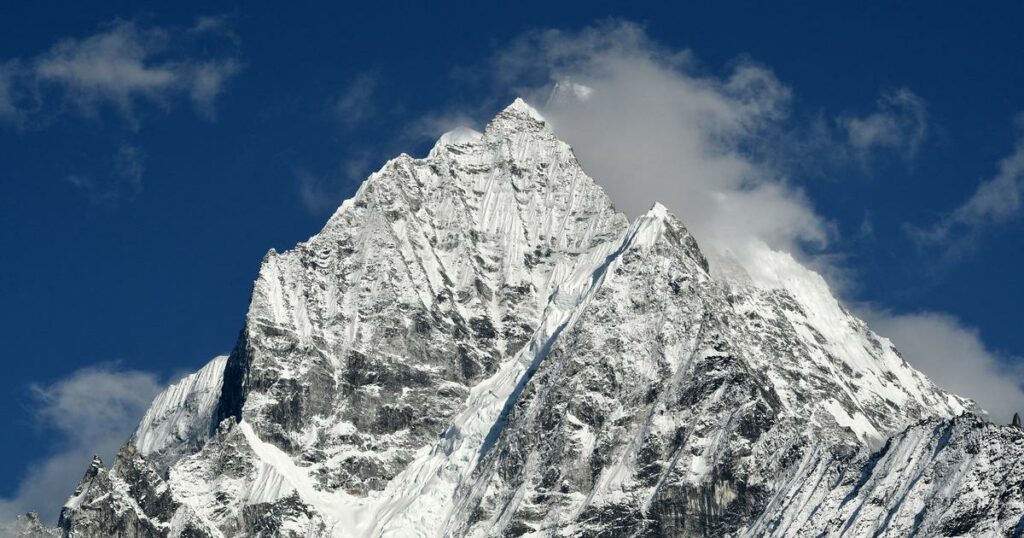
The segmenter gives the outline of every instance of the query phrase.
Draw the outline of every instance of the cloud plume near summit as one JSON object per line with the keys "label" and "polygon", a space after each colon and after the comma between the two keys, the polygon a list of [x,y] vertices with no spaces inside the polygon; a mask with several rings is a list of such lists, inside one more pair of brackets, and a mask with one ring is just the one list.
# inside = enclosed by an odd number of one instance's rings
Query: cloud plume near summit
{"label": "cloud plume near summit", "polygon": [[552,84],[530,92],[533,102],[544,102],[543,111],[561,137],[569,141],[588,170],[596,176],[620,209],[635,217],[659,200],[680,214],[703,242],[740,252],[756,239],[783,250],[798,251],[802,244],[825,246],[832,231],[827,221],[815,212],[807,198],[782,175],[747,151],[787,116],[792,92],[766,67],[742,61],[722,76],[702,73],[690,52],[665,49],[652,42],[638,25],[624,23],[587,29],[575,35],[551,30],[524,36],[498,60],[501,75],[510,79],[536,78],[539,69],[548,73]]}
{"label": "cloud plume near summit", "polygon": [[[820,213],[783,165],[804,157],[798,151],[813,147],[862,162],[870,160],[869,152],[903,148],[910,159],[928,132],[923,100],[908,89],[882,96],[880,102],[890,103],[859,123],[839,115],[824,130],[804,128],[792,116],[795,91],[778,78],[769,67],[741,58],[722,72],[709,71],[690,51],[666,48],[650,39],[642,27],[628,22],[611,22],[574,32],[549,30],[526,33],[500,52],[495,59],[496,81],[537,103],[560,137],[572,145],[587,171],[606,189],[618,207],[634,218],[659,200],[682,218],[712,260],[713,270],[726,271],[739,266],[760,285],[779,286],[808,277],[805,265],[823,274],[840,293],[856,288],[855,276],[842,268],[843,254],[830,249],[839,231],[826,215]],[[941,312],[893,313],[882,305],[855,304],[884,336],[892,336],[910,361],[950,390],[975,399],[999,423],[1024,407],[1020,378],[1006,368],[1007,358],[985,347],[976,330]],[[850,127],[862,135],[867,123],[884,128],[885,137],[851,138]],[[938,319],[948,346],[934,347]],[[777,252],[791,253],[800,263],[787,262]],[[776,261],[770,271],[763,270],[769,257]],[[806,132],[817,133],[818,140],[806,140]],[[971,371],[969,378],[957,373]]]}

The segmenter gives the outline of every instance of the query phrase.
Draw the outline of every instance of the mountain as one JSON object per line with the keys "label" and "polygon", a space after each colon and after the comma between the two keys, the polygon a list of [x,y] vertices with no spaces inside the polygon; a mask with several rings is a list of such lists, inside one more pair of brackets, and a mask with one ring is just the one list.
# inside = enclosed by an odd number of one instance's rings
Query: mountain
{"label": "mountain", "polygon": [[538,112],[519,99],[491,120],[483,134],[463,128],[443,135],[424,159],[400,155],[375,172],[314,237],[284,253],[268,252],[259,270],[243,329],[233,351],[161,393],[109,470],[95,459],[61,512],[59,526],[65,536],[345,536],[362,537],[505,536],[1020,535],[1024,527],[1024,429],[990,424],[972,414],[972,402],[943,391],[902,359],[893,346],[844,309],[820,277],[782,253],[766,252],[757,270],[788,274],[782,285],[770,286],[740,271],[715,269],[680,220],[659,204],[632,222],[619,212]]}

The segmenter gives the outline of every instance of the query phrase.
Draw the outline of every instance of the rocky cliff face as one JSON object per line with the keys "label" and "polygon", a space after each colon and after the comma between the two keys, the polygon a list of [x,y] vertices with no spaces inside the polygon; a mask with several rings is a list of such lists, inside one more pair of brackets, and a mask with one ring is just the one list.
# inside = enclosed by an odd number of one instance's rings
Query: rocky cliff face
{"label": "rocky cliff face", "polygon": [[779,489],[767,508],[747,530],[748,535],[797,536],[846,535],[859,536],[1021,536],[1024,531],[1024,473],[1021,466],[1024,449],[1024,432],[1016,428],[991,424],[970,413],[951,420],[924,420],[891,438],[877,451],[862,450],[853,458],[817,458],[789,479],[788,485]]}
{"label": "rocky cliff face", "polygon": [[[218,359],[161,394],[109,471],[95,460],[61,514],[61,529],[66,536],[542,536],[905,535],[1020,534],[1024,501],[1018,462],[1024,454],[1024,432],[964,415],[971,403],[942,391],[904,361],[890,344],[841,307],[818,276],[801,268],[806,277],[782,287],[756,286],[751,280],[715,276],[692,234],[660,204],[630,224],[536,111],[518,99],[480,133],[462,129],[444,135],[424,159],[400,155],[370,177],[313,238],[284,253],[269,252],[262,263],[243,330],[231,357]],[[796,263],[780,253],[770,253],[762,269]]]}

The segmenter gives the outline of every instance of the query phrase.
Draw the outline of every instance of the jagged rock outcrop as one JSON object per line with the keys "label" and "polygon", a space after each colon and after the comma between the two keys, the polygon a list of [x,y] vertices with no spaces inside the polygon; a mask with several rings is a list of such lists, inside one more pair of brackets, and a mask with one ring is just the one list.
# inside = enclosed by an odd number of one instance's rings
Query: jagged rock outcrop
{"label": "jagged rock outcrop", "polygon": [[630,224],[537,112],[519,99],[495,118],[482,134],[464,128],[444,135],[424,159],[400,155],[371,176],[314,237],[287,252],[266,254],[255,283],[249,311],[235,350],[161,393],[109,472],[96,460],[61,514],[61,527],[68,536],[689,536],[990,533],[1009,535],[1020,531],[1020,430],[988,424],[968,414],[973,404],[938,388],[835,300],[822,279],[783,254],[767,252],[759,271],[799,269],[800,279],[774,288],[715,273],[684,224],[660,204]]}
{"label": "jagged rock outcrop", "polygon": [[66,537],[153,537],[184,536],[197,538],[217,536],[217,531],[195,516],[193,509],[179,502],[170,487],[157,473],[155,469],[130,443],[120,450],[110,470],[106,469],[98,456],[94,458],[77,488],[62,509],[58,525]]}

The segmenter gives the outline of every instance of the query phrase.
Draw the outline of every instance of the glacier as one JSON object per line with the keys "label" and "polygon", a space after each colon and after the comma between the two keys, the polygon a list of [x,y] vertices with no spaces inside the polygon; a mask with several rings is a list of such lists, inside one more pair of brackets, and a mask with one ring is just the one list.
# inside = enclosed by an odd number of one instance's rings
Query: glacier
{"label": "glacier", "polygon": [[479,132],[463,128],[442,135],[424,159],[402,154],[371,175],[314,236],[285,252],[269,251],[261,263],[243,327],[230,357],[219,357],[159,395],[109,469],[96,458],[64,506],[56,532],[30,521],[25,535],[106,536],[482,537],[487,536],[1020,536],[1024,529],[1024,430],[985,422],[972,402],[937,387],[835,298],[824,279],[787,254],[764,248],[751,268],[717,267],[678,218],[659,203],[630,223],[538,111],[518,98]]}

